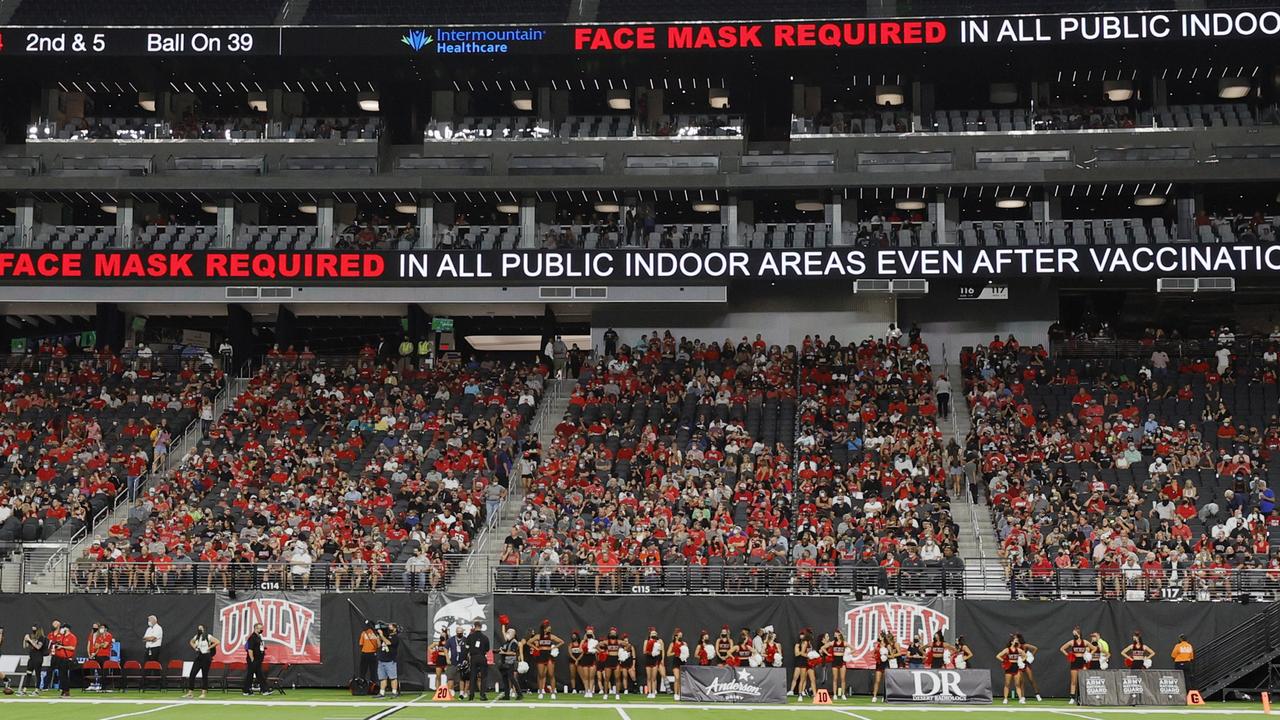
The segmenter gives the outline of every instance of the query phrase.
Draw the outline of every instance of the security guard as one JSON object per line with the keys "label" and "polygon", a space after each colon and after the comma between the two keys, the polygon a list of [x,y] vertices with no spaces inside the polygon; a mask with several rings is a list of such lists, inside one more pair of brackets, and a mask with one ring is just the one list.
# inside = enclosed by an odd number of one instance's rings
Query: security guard
{"label": "security guard", "polygon": [[418,368],[430,367],[432,363],[432,358],[434,349],[434,345],[432,341],[428,339],[423,339],[418,342],[417,348],[418,360]]}
{"label": "security guard", "polygon": [[401,371],[406,370],[412,362],[413,357],[414,345],[409,336],[405,336],[399,344],[398,348],[399,360],[399,367]]}

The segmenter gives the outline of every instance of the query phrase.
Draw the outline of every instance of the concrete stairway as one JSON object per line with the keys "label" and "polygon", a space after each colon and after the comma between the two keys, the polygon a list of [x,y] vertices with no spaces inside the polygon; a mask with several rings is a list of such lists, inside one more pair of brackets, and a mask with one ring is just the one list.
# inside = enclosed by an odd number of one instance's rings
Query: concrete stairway
{"label": "concrete stairway", "polygon": [[[501,505],[493,522],[477,539],[472,551],[455,574],[448,587],[448,592],[463,594],[484,594],[491,590],[491,569],[498,564],[504,547],[504,540],[518,519],[524,500],[522,483],[517,479],[513,479],[506,501]],[[544,390],[533,425],[541,447],[549,447],[555,436],[555,427],[565,415],[575,380],[550,380]]]}
{"label": "concrete stairway", "polygon": [[[995,553],[997,544],[989,507],[984,499],[975,504],[969,492],[962,492],[959,497],[952,498],[952,516],[959,527],[958,542],[958,554],[965,562],[966,597],[976,598],[1008,599],[1009,593],[1004,580],[1003,565]],[[953,407],[951,432],[959,444],[964,445],[971,426],[970,410],[956,377],[952,402]]]}

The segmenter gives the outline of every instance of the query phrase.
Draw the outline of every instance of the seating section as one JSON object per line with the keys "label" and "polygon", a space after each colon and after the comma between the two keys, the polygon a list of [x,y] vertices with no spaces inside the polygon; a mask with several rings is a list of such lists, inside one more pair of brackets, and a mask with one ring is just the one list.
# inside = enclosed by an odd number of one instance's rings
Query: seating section
{"label": "seating section", "polygon": [[1273,490],[1280,478],[1280,466],[1268,462],[1280,442],[1280,423],[1275,419],[1277,367],[1230,340],[1204,353],[1169,357],[1162,346],[1145,342],[1151,357],[1050,360],[1042,348],[1019,347],[1016,341],[998,339],[988,346],[964,349],[961,361],[973,421],[967,448],[976,455],[979,488],[990,497],[1002,556],[1023,593],[1035,596],[1057,591],[1118,597],[1123,586],[1157,600],[1167,588],[1222,598],[1229,589],[1225,573],[1234,568],[1275,567],[1271,547],[1280,536]]}
{"label": "seating section", "polygon": [[[653,333],[583,368],[552,446],[545,449],[520,518],[505,547],[497,579],[499,589],[535,588],[594,592],[627,592],[636,585],[667,592],[706,587],[743,591],[818,592],[891,587],[902,569],[921,592],[923,574],[954,562],[955,534],[945,488],[946,466],[937,425],[927,347],[915,336],[906,344],[871,340],[846,344],[806,336],[799,349],[767,344],[762,338],[706,342]],[[936,575],[929,586],[938,591],[945,584]]]}
{"label": "seating section", "polygon": [[265,225],[259,226],[241,225],[233,244],[236,249],[261,250],[307,250],[317,248],[318,228],[313,225],[289,226]]}
{"label": "seating section", "polygon": [[33,240],[32,247],[57,250],[91,250],[118,246],[117,239],[117,228],[113,226],[42,226],[37,229]]}
{"label": "seating section", "polygon": [[134,243],[134,247],[159,250],[206,250],[215,248],[218,243],[216,226],[150,225],[140,229]]}
{"label": "seating section", "polygon": [[482,250],[513,249],[520,243],[520,227],[513,225],[459,225],[439,229],[436,236],[437,247],[444,249],[465,249]]}
{"label": "seating section", "polygon": [[571,2],[567,0],[538,0],[534,2],[510,3],[499,0],[434,0],[430,3],[423,3],[417,0],[370,0],[357,4],[335,0],[311,0],[304,20],[304,24],[331,25],[368,24],[452,24],[485,23],[511,24],[526,23],[560,23],[568,21]]}
{"label": "seating section", "polygon": [[801,136],[805,135],[903,133],[916,131],[912,124],[910,111],[900,110],[867,110],[862,112],[846,111],[834,112],[814,118],[792,116],[791,136]]}
{"label": "seating section", "polygon": [[20,0],[9,23],[16,25],[66,25],[73,26],[158,25],[162,24],[188,26],[215,25],[237,26],[250,25],[271,25],[274,21],[282,3],[275,0],[224,0],[219,2],[188,6],[161,0],[118,0],[108,3],[91,0]]}
{"label": "seating section", "polygon": [[65,347],[42,342],[37,349],[0,375],[0,436],[4,441],[4,462],[0,463],[0,542],[44,540],[62,529],[66,539],[81,529],[90,529],[101,512],[114,505],[132,477],[139,477],[165,462],[169,448],[196,417],[203,403],[217,395],[222,375],[201,359],[151,355],[140,359],[132,350],[127,356],[70,352]]}
{"label": "seating section", "polygon": [[662,116],[655,125],[649,126],[639,123],[630,115],[570,115],[558,123],[553,123],[530,116],[467,116],[456,122],[434,118],[428,125],[424,133],[426,141],[500,140],[535,140],[553,138],[568,139],[579,138],[680,137],[741,137],[744,132],[743,119],[738,116],[686,114]]}
{"label": "seating section", "polygon": [[[327,362],[306,354],[272,353],[246,390],[215,423],[205,444],[186,455],[173,478],[147,489],[128,521],[112,526],[79,562],[75,581],[92,591],[206,590],[280,582],[282,586],[357,589],[441,587],[456,556],[467,551],[484,521],[484,493],[490,483],[504,483],[520,456],[542,386],[542,374],[530,366],[489,363],[416,370],[378,363],[370,346],[357,359]],[[411,575],[390,567],[413,558],[420,568]]]}
{"label": "seating section", "polygon": [[65,122],[60,127],[50,122],[37,122],[28,127],[27,141],[52,139],[65,140],[97,139],[116,140],[161,139],[201,140],[274,140],[278,139],[341,140],[374,140],[382,134],[382,118],[377,116],[323,117],[294,117],[283,123],[269,123],[261,117],[205,118],[189,117],[174,124],[152,117],[92,117]]}

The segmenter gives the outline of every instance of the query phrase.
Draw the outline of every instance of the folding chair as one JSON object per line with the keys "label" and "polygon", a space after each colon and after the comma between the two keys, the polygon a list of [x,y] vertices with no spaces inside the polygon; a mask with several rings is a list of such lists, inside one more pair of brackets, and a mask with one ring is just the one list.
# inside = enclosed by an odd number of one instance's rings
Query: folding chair
{"label": "folding chair", "polygon": [[130,678],[136,673],[140,690],[143,686],[143,669],[141,663],[135,660],[130,660],[123,663],[121,677],[123,689],[128,690]]}
{"label": "folding chair", "polygon": [[84,662],[81,666],[82,674],[82,678],[84,682],[84,686],[83,690],[87,692],[89,687],[92,683],[91,679],[93,676],[89,673],[96,673],[98,677],[101,677],[102,666],[97,660],[89,659]]}
{"label": "folding chair", "polygon": [[142,670],[140,678],[140,690],[145,692],[148,678],[153,673],[157,683],[157,689],[164,690],[164,669],[159,661],[151,660],[145,662],[142,666]]}

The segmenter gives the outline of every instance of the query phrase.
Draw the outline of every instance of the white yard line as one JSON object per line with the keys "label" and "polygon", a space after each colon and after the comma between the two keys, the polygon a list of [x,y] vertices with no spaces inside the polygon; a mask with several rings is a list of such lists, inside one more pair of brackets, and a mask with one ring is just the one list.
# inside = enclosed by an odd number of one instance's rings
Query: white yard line
{"label": "white yard line", "polygon": [[615,708],[622,720],[631,720],[631,719],[623,707],[619,705],[616,705]]}
{"label": "white yard line", "polygon": [[[119,720],[122,718],[132,717],[161,711],[182,706],[182,703],[171,703],[163,706],[146,709],[141,711],[114,715],[101,719],[104,720]],[[63,699],[64,702],[68,699]]]}
{"label": "white yard line", "polygon": [[1078,718],[1085,720],[1098,720],[1100,719],[1088,715],[1076,712],[1064,710],[1053,710],[1054,713]]}
{"label": "white yard line", "polygon": [[[712,711],[781,710],[805,712],[873,713],[888,711],[923,711],[949,713],[1020,714],[1054,713],[1085,718],[1085,714],[1060,709],[1030,706],[971,705],[961,706],[904,703],[884,705],[817,706],[806,704],[770,704],[622,703],[604,704],[564,702],[502,702],[493,706],[528,709],[569,709],[684,710],[695,709]],[[199,706],[243,707],[372,708],[370,701],[254,700],[189,700],[177,702],[169,699],[86,698],[0,698],[0,709],[8,709],[24,704],[157,706],[143,711],[127,713],[102,720],[115,720],[176,707]],[[1118,708],[1088,707],[1087,717],[1093,717],[1154,714],[1191,716],[1264,715],[1260,707],[1249,708],[1233,704],[1225,707],[1188,708],[1179,706],[1122,707]],[[490,707],[479,703],[455,702],[413,706],[419,708],[440,709],[478,707]],[[398,703],[395,707],[404,707],[411,703]]]}
{"label": "white yard line", "polygon": [[856,713],[841,709],[836,708],[832,708],[837,712],[846,715],[850,716],[859,720],[871,720],[867,717]]}

